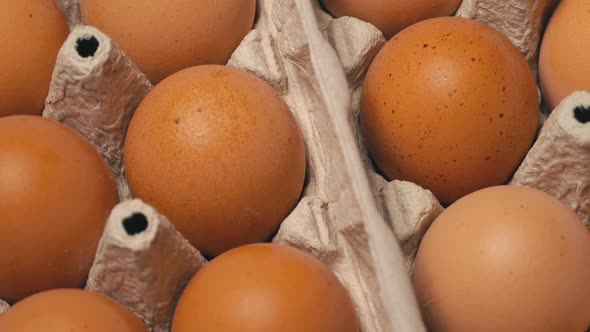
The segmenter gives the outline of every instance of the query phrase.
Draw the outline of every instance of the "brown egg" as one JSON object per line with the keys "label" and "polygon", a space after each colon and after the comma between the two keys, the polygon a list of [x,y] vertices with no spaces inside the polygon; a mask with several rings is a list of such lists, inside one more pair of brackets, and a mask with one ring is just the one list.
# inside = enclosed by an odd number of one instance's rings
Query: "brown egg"
{"label": "brown egg", "polygon": [[545,100],[552,111],[563,99],[575,91],[582,90],[590,90],[590,0],[563,0],[556,9],[546,29],[543,39],[540,54],[539,72]]}
{"label": "brown egg", "polygon": [[327,8],[335,17],[350,16],[363,20],[372,24],[382,31],[385,37],[389,39],[407,27],[413,24],[423,20],[436,17],[453,15],[458,8],[462,1],[460,0],[367,0],[363,1],[353,0],[321,0]]}
{"label": "brown egg", "polygon": [[216,65],[208,65],[183,70],[164,80],[150,92],[137,109],[129,127],[125,149],[125,164],[130,187],[133,194],[155,207],[169,218],[186,238],[207,256],[214,256],[239,245],[264,241],[271,237],[299,200],[305,176],[305,152],[301,131],[287,105],[268,84],[255,76],[240,70]]}
{"label": "brown egg", "polygon": [[357,314],[346,290],[333,273],[319,261],[306,253],[290,247],[272,244],[255,244],[234,249],[216,258],[195,275],[183,293],[177,306],[172,325],[172,332],[214,331],[233,332],[253,332],[270,331],[293,332],[359,332],[359,326]]}
{"label": "brown egg", "polygon": [[532,188],[512,186],[501,186],[484,189],[468,195],[451,206],[433,223],[421,243],[415,263],[414,282],[428,327],[430,332],[471,332],[475,331],[530,332],[585,332],[590,326],[590,233],[573,211],[552,196]]}
{"label": "brown egg", "polygon": [[95,252],[107,217],[111,209],[118,201],[118,194],[111,174],[98,152],[77,132],[57,122],[35,116],[11,116],[0,119],[0,298],[12,302],[41,291],[56,288],[70,288],[83,286],[94,258]]}
{"label": "brown egg", "polygon": [[256,0],[158,0],[154,1],[134,0],[81,0],[81,6],[84,23],[97,27],[111,37],[131,58],[153,83],[157,83],[166,77],[182,69],[197,65],[208,64],[225,64],[246,35],[253,27],[256,9]]}
{"label": "brown egg", "polygon": [[0,43],[2,47],[0,54],[0,117],[17,114],[42,114],[58,52],[69,32],[65,19],[57,7],[54,0],[19,0],[17,1],[3,1],[0,13]]}
{"label": "brown egg", "polygon": [[370,66],[363,90],[361,105],[361,119],[362,131],[369,151],[380,171],[389,179],[409,180],[432,191],[443,204],[448,204],[469,193],[485,187],[503,184],[511,177],[525,156],[534,139],[539,119],[539,105],[535,79],[524,58],[508,39],[483,23],[461,18],[433,18],[412,26],[400,33],[385,46]]}
{"label": "brown egg", "polygon": [[0,316],[0,331],[5,332],[130,332],[149,332],[143,322],[128,309],[114,300],[98,293],[74,289],[59,289],[40,293],[27,298],[20,302]]}

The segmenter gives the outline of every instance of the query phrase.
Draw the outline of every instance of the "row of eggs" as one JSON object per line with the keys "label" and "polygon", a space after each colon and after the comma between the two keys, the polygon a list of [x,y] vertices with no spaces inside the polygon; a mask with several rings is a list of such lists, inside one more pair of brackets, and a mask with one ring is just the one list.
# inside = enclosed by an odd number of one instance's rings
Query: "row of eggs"
{"label": "row of eggs", "polygon": [[[468,193],[487,186],[504,183],[512,175],[535,139],[539,114],[535,78],[517,51],[506,38],[487,26],[470,20],[448,19],[428,20],[399,33],[407,27],[430,17],[450,15],[461,5],[459,0],[431,1],[397,1],[392,4],[374,0],[359,7],[354,1],[328,0],[323,3],[332,14],[355,16],[373,23],[392,39],[371,65],[363,91],[361,121],[367,146],[377,167],[386,178],[412,181],[432,191],[443,204],[447,205]],[[224,64],[251,28],[255,19],[256,5],[255,0],[216,2],[178,0],[162,9],[162,4],[136,1],[86,1],[80,3],[84,23],[96,26],[114,39],[154,84],[182,69],[203,64]],[[0,116],[15,114],[41,114],[57,52],[68,34],[67,24],[52,0],[16,2],[4,10],[7,49],[0,59],[4,65],[0,78]],[[577,90],[589,89],[587,78],[587,43],[575,41],[588,38],[587,2],[581,0],[570,0],[561,2],[550,22],[542,44],[539,71],[543,95],[549,108],[553,109],[567,96]]]}
{"label": "row of eggs", "polygon": [[[116,40],[154,84],[173,73],[185,68],[202,64],[224,64],[252,27],[255,19],[256,0],[238,1],[198,1],[176,0],[170,3],[112,0],[106,1],[84,0],[81,5],[83,21],[100,29]],[[0,84],[0,115],[19,114],[40,114],[46,96],[57,52],[67,35],[68,28],[63,17],[52,0],[5,3],[2,13],[3,43],[6,47],[1,57],[2,69]],[[540,71],[544,95],[550,108],[555,108],[562,99],[574,91],[588,89],[587,43],[582,42],[588,38],[587,2],[582,0],[563,0],[549,23],[541,48]],[[371,0],[359,5],[353,0],[322,0],[327,10],[337,16],[352,16],[374,24],[389,39],[410,25],[429,18],[452,15],[460,4],[460,0],[428,1],[401,0],[390,2],[379,0]]]}

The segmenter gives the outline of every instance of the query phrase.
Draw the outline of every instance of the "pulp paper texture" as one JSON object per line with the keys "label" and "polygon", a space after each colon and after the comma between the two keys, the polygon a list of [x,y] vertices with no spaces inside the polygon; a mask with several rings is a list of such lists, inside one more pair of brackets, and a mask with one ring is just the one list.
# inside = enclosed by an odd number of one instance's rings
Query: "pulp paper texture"
{"label": "pulp paper texture", "polygon": [[536,69],[538,64],[538,54],[544,26],[549,15],[560,0],[464,0],[457,12],[457,16],[478,20],[491,26],[508,37],[521,52],[525,57],[533,69]]}
{"label": "pulp paper texture", "polygon": [[121,199],[130,197],[128,186],[124,175],[123,154],[125,134],[133,113],[143,98],[152,88],[151,84],[135,65],[116,45],[111,39],[95,28],[79,25],[74,28],[59,51],[43,116],[63,123],[76,130],[95,146],[109,166],[116,180]]}
{"label": "pulp paper texture", "polygon": [[8,310],[9,306],[7,303],[2,300],[0,300],[0,314],[1,314],[7,310]]}
{"label": "pulp paper texture", "polygon": [[168,332],[175,305],[183,289],[192,277],[206,262],[199,252],[190,245],[165,217],[157,213],[155,209],[139,200],[135,199],[122,202],[113,209],[107,222],[104,233],[100,241],[94,264],[90,272],[86,289],[102,293],[111,297],[128,307],[140,317],[153,332]]}
{"label": "pulp paper texture", "polygon": [[550,115],[540,133],[539,137],[522,164],[512,179],[512,184],[531,186],[553,195],[565,203],[577,213],[584,224],[590,228],[590,124],[588,120],[590,116],[590,92],[579,91],[574,93],[565,99],[561,103]]}

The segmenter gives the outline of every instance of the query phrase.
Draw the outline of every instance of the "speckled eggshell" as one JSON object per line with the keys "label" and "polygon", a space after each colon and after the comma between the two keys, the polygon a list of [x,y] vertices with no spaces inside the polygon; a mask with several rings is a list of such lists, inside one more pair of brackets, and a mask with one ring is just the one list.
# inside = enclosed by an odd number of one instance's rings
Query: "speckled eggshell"
{"label": "speckled eggshell", "polygon": [[0,316],[0,331],[5,332],[130,332],[149,332],[144,323],[128,309],[114,300],[98,293],[74,289],[58,289],[40,293],[27,298],[20,302]]}
{"label": "speckled eggshell", "polygon": [[74,130],[55,121],[36,116],[19,115],[0,118],[0,298],[12,303],[32,294],[49,289],[83,287],[94,259],[95,253],[109,213],[118,201],[118,194],[114,181],[106,164],[93,146]]}
{"label": "speckled eggshell", "polygon": [[389,39],[405,28],[413,24],[423,20],[436,17],[453,15],[458,8],[462,1],[460,0],[366,0],[362,1],[354,0],[322,0],[322,2],[330,12],[337,17],[348,16],[354,17],[365,21],[371,23],[381,30],[386,38]]}
{"label": "speckled eggshell", "polygon": [[575,91],[582,90],[590,91],[590,0],[562,0],[551,18],[544,35],[541,47],[539,63],[539,72],[545,101],[552,111],[561,101]]}
{"label": "speckled eggshell", "polygon": [[155,207],[166,216],[193,245],[207,256],[214,256],[239,245],[269,240],[298,202],[303,186],[306,164],[303,137],[296,121],[288,106],[270,85],[257,77],[242,70],[216,65],[207,65],[187,69],[170,76],[154,88],[140,104],[130,124],[125,145],[125,166],[132,194]]}
{"label": "speckled eggshell", "polygon": [[525,156],[534,139],[539,119],[539,106],[535,78],[525,59],[507,38],[483,23],[456,17],[430,19],[409,27],[387,43],[371,65],[363,89],[361,104],[361,119],[362,131],[371,155],[380,171],[389,179],[409,180],[433,192],[442,203],[448,204],[469,193],[482,188],[507,183]]}
{"label": "speckled eggshell", "polygon": [[85,23],[96,27],[107,34],[123,49],[154,84],[177,71],[193,66],[207,64],[225,64],[246,35],[253,27],[256,9],[256,0],[124,0],[81,0],[82,18]]}
{"label": "speckled eggshell", "polygon": [[432,224],[421,243],[415,263],[414,282],[428,328],[432,332],[586,332],[590,326],[590,233],[574,212],[556,198],[536,189],[516,186],[500,186],[484,189],[466,196],[451,206]]}
{"label": "speckled eggshell", "polygon": [[16,1],[3,1],[0,13],[0,44],[2,48],[0,55],[0,117],[18,114],[29,114],[40,115],[43,111],[45,99],[47,97],[57,54],[69,32],[65,19],[57,7],[54,0],[20,0]]}
{"label": "speckled eggshell", "polygon": [[270,331],[293,332],[359,332],[359,323],[355,309],[346,290],[333,273],[317,259],[297,249],[281,245],[269,244],[254,244],[234,249],[216,258],[196,274],[182,294],[174,315],[171,332],[217,331],[230,332],[253,332]]}

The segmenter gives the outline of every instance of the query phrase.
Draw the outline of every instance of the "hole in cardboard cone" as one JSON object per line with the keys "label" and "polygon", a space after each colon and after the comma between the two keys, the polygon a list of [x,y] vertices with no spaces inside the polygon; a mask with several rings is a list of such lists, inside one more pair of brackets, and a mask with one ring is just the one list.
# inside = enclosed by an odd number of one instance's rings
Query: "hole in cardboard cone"
{"label": "hole in cardboard cone", "polygon": [[590,106],[586,107],[584,106],[579,106],[574,109],[574,115],[575,117],[580,123],[585,124],[589,122],[590,122]]}
{"label": "hole in cardboard cone", "polygon": [[134,213],[133,215],[123,220],[123,226],[128,235],[133,236],[139,234],[147,229],[148,221],[144,214],[140,213]]}
{"label": "hole in cardboard cone", "polygon": [[93,36],[89,36],[91,37],[79,38],[76,42],[76,50],[80,57],[86,58],[94,56],[97,50],[98,50],[99,44],[98,40]]}

